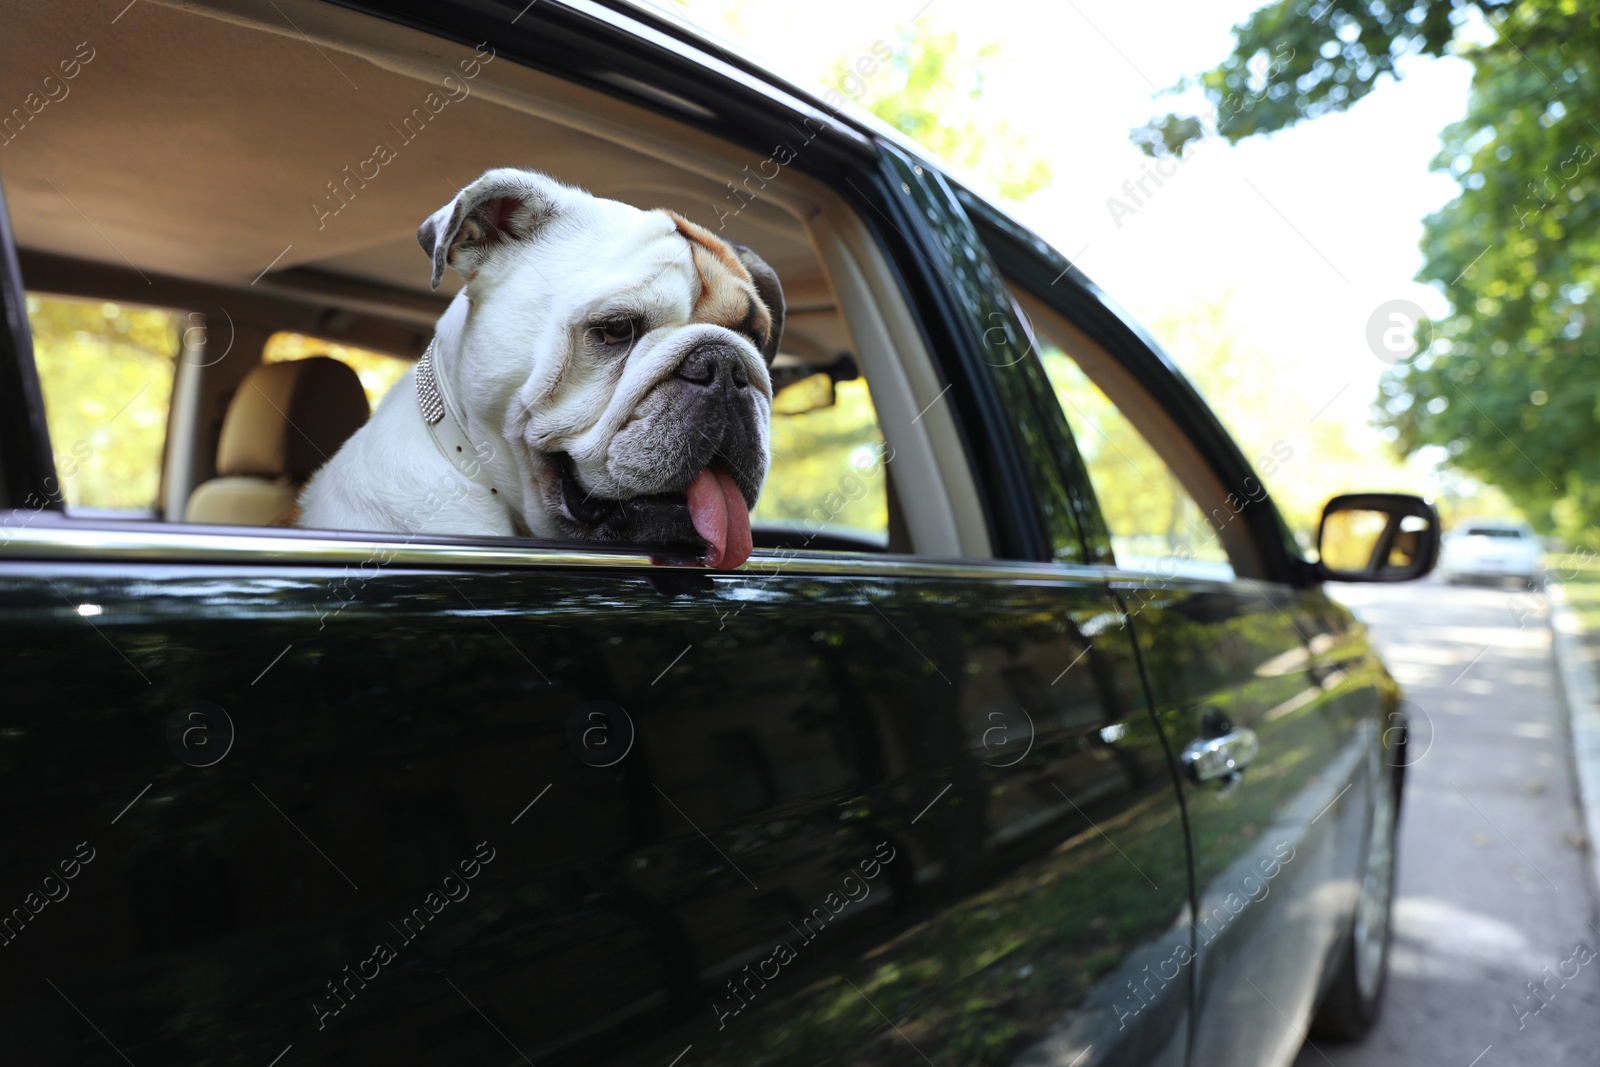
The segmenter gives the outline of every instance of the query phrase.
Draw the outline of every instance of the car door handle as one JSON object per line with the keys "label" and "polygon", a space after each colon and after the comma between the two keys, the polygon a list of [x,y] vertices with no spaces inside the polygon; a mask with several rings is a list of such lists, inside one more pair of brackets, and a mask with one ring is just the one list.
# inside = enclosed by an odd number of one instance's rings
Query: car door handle
{"label": "car door handle", "polygon": [[1259,743],[1255,731],[1240,727],[1220,737],[1194,740],[1184,749],[1181,758],[1183,765],[1193,781],[1203,783],[1221,779],[1235,780],[1259,752]]}

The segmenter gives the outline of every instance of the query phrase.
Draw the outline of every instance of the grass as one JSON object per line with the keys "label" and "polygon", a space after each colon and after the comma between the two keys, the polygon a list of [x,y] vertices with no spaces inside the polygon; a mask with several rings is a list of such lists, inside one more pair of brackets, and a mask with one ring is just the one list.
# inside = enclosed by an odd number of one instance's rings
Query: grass
{"label": "grass", "polygon": [[1547,565],[1550,578],[1561,583],[1568,603],[1578,618],[1587,634],[1600,637],[1600,560],[1592,560],[1581,565],[1569,556],[1558,559],[1552,558]]}

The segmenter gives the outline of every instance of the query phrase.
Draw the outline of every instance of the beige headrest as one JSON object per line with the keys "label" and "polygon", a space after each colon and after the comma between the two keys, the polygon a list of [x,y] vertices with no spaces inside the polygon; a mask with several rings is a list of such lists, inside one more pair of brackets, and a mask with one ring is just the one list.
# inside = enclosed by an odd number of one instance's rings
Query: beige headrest
{"label": "beige headrest", "polygon": [[295,482],[303,481],[330,458],[349,437],[365,423],[371,411],[356,371],[335,359],[320,357],[261,365],[248,374],[231,401],[223,425],[218,448],[217,473],[219,477],[248,476],[273,479],[286,475]]}

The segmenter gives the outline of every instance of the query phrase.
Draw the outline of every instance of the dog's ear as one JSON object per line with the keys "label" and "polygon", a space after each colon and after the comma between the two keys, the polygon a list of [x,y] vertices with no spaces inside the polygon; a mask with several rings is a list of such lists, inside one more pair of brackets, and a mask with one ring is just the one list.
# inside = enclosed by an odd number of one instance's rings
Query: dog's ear
{"label": "dog's ear", "polygon": [[768,341],[760,350],[766,362],[770,365],[778,352],[785,319],[785,302],[780,281],[775,271],[758,255],[746,246],[730,241],[728,243],[752,277],[759,297],[767,307],[772,319]]}
{"label": "dog's ear", "polygon": [[492,169],[463,189],[454,200],[423,221],[416,234],[420,245],[432,258],[431,287],[437,290],[447,265],[468,281],[491,255],[513,242],[532,238],[557,212],[563,187],[550,178],[535,172],[511,168]]}

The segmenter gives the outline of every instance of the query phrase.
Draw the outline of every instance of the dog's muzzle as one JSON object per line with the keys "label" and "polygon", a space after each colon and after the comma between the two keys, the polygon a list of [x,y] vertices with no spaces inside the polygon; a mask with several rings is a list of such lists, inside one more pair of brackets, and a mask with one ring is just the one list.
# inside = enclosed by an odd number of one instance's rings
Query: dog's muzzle
{"label": "dog's muzzle", "polygon": [[599,539],[651,543],[704,543],[706,562],[713,567],[738,567],[753,550],[749,513],[760,493],[767,465],[760,420],[767,412],[754,390],[740,349],[721,341],[705,341],[690,350],[670,377],[657,386],[651,401],[656,407],[649,440],[629,440],[626,447],[646,456],[659,491],[621,499],[598,499],[581,486],[573,459],[564,453],[555,457],[561,477],[562,502],[568,515]]}

